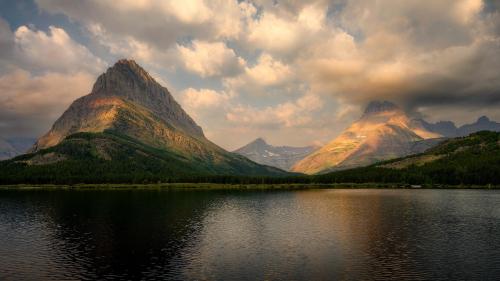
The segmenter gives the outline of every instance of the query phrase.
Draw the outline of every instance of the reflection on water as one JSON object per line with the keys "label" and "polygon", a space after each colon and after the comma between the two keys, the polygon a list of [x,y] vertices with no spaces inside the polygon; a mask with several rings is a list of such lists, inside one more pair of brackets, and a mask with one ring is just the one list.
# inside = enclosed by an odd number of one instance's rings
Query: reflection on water
{"label": "reflection on water", "polygon": [[445,190],[326,190],[270,192],[260,191],[169,191],[147,190],[83,191],[26,191],[2,190],[0,196],[0,280],[144,279],[213,280],[354,280],[386,279],[401,280],[457,279],[496,280],[500,275],[500,191]]}

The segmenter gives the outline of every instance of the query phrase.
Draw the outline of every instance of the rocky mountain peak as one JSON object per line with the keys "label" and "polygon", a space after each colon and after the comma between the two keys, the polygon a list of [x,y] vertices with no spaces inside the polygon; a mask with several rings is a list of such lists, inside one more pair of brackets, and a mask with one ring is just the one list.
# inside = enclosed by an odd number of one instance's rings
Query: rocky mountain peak
{"label": "rocky mountain peak", "polygon": [[[163,132],[169,132],[171,138],[180,132],[184,135],[205,140],[202,129],[182,108],[175,100],[166,88],[161,85],[133,60],[123,59],[117,62],[104,73],[100,75],[94,85],[91,93],[76,100],[55,123],[50,131],[36,142],[32,150],[34,151],[56,145],[67,136],[79,132],[101,132],[112,128],[122,133],[133,131],[134,137],[140,136],[144,138]],[[152,122],[157,122],[157,128],[153,128]],[[172,140],[171,143],[176,144],[179,140]]]}
{"label": "rocky mountain peak", "polygon": [[441,137],[441,135],[432,132],[427,129],[429,124],[423,120],[419,120],[410,118],[407,113],[393,103],[386,101],[374,101],[369,103],[362,117],[351,125],[338,136],[321,148],[315,151],[294,165],[292,171],[311,174],[324,172],[337,169],[343,169],[362,166],[371,164],[375,162],[403,156],[415,152],[414,147],[414,143],[421,141]]}
{"label": "rocky mountain peak", "polygon": [[384,112],[388,112],[392,111],[399,110],[399,107],[393,103],[388,101],[371,101],[367,106],[364,112],[364,116],[380,113]]}
{"label": "rocky mountain peak", "polygon": [[[111,94],[120,94],[121,91],[127,88],[131,88],[142,89],[148,86],[157,84],[155,80],[141,67],[133,60],[126,59],[122,59],[118,61],[104,73],[99,76],[93,88],[92,93]],[[123,93],[129,92],[127,90]]]}
{"label": "rocky mountain peak", "polygon": [[274,146],[267,143],[264,139],[260,137],[233,152],[237,153],[246,157],[257,163],[276,167],[284,170],[288,170],[298,161],[302,159],[318,148],[314,146],[299,147],[285,146]]}
{"label": "rocky mountain peak", "polygon": [[136,60],[123,58],[121,59],[119,59],[115,64],[115,66],[122,65],[138,68],[143,69],[134,61]]}
{"label": "rocky mountain peak", "polygon": [[482,116],[474,123],[470,124],[466,124],[458,128],[458,136],[466,136],[472,133],[474,133],[480,131],[496,131],[496,132],[500,131],[500,123],[493,121],[486,116]]}
{"label": "rocky mountain peak", "polygon": [[113,66],[107,70],[111,72],[115,71],[119,71],[125,74],[126,75],[132,76],[136,76],[136,77],[146,81],[154,81],[154,79],[150,76],[148,72],[146,71],[132,59],[120,59],[120,60],[116,62]]}
{"label": "rocky mountain peak", "polygon": [[482,117],[478,118],[477,123],[488,123],[492,121],[486,116],[480,116]]}
{"label": "rocky mountain peak", "polygon": [[256,139],[252,142],[250,143],[252,144],[261,146],[266,145],[267,145],[266,141],[262,138],[260,137]]}
{"label": "rocky mountain peak", "polygon": [[149,109],[159,117],[174,127],[196,136],[203,136],[202,130],[181,107],[173,98],[167,88],[162,86],[146,71],[133,60],[129,59],[122,59],[117,62],[98,78],[94,85],[91,96],[113,96],[120,97]]}

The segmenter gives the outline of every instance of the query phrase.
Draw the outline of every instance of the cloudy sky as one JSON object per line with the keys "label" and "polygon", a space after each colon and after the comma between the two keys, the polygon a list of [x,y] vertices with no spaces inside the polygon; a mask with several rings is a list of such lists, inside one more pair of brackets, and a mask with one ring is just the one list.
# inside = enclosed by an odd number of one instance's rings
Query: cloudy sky
{"label": "cloudy sky", "polygon": [[334,137],[359,115],[366,103],[375,99],[388,99],[431,121],[452,120],[459,124],[474,122],[482,114],[500,121],[500,0],[311,0],[271,1],[195,0],[25,0],[0,0],[0,137],[37,136],[43,134],[74,99],[89,93],[95,78],[119,58],[133,58],[168,88],[185,109],[203,128],[208,138],[227,149],[234,149],[260,136],[277,145],[303,145],[326,142]]}

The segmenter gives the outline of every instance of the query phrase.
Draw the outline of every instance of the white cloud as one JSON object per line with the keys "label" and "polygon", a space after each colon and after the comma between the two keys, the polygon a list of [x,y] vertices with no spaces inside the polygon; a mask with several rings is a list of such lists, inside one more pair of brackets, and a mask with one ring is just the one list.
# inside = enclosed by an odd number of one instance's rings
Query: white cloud
{"label": "white cloud", "polygon": [[259,21],[252,24],[249,29],[248,41],[260,48],[273,51],[282,51],[287,50],[295,46],[299,42],[300,36],[292,23],[286,20],[280,18],[272,14],[264,14]]}
{"label": "white cloud", "polygon": [[184,23],[191,24],[198,24],[203,23],[210,19],[213,15],[211,10],[207,6],[204,1],[200,0],[184,0],[182,1],[157,1],[159,2],[150,1],[151,7],[152,8],[157,5],[163,8],[166,14],[173,15],[179,20]]}
{"label": "white cloud", "polygon": [[212,0],[208,1],[198,0],[194,0],[178,1],[174,0],[168,1],[160,0],[150,2],[157,3],[163,7],[166,14],[171,14],[177,18],[181,23],[192,25],[199,25],[199,29],[204,29],[213,36],[218,39],[237,38],[242,30],[244,22],[250,17],[255,8],[251,4],[244,2],[240,3],[232,0]]}
{"label": "white cloud", "polygon": [[249,94],[258,96],[270,93],[269,88],[272,87],[278,87],[282,85],[288,84],[287,87],[291,86],[296,77],[293,69],[289,66],[278,60],[274,59],[271,55],[264,53],[258,58],[257,62],[254,66],[246,67],[244,71],[240,76],[225,78],[224,83],[227,88],[231,91],[242,92]]}
{"label": "white cloud", "polygon": [[318,97],[314,95],[306,95],[294,101],[282,103],[274,107],[270,106],[263,108],[257,108],[245,105],[238,105],[230,110],[226,115],[227,121],[252,127],[266,127],[270,126],[289,127],[298,127],[308,125],[316,120],[311,115],[322,108],[323,104],[322,100]]}
{"label": "white cloud", "polygon": [[0,91],[2,94],[0,97],[1,103],[8,109],[20,113],[27,111],[34,108],[40,109],[54,117],[62,110],[77,98],[89,93],[95,78],[94,76],[84,72],[69,75],[54,73],[50,73],[37,76],[32,76],[29,72],[18,69],[10,73],[0,77]]}
{"label": "white cloud", "polygon": [[213,0],[209,1],[199,0],[188,0],[184,1],[168,0],[117,1],[111,0],[90,0],[76,4],[63,0],[35,0],[39,7],[50,13],[62,13],[86,26],[98,24],[108,32],[118,36],[130,36],[137,40],[160,49],[172,48],[178,40],[188,37],[193,37],[202,40],[216,40],[232,38],[237,38],[241,32],[252,11],[251,5],[245,2],[239,3],[233,0]]}
{"label": "white cloud", "polygon": [[300,25],[304,28],[309,32],[317,32],[324,28],[325,24],[326,12],[325,6],[321,6],[316,4],[317,5],[313,5],[305,6],[300,12],[297,21],[299,25]]}
{"label": "white cloud", "polygon": [[152,61],[158,58],[155,53],[152,47],[145,43],[137,40],[130,36],[114,36],[105,30],[100,24],[94,23],[87,26],[88,30],[95,40],[102,45],[108,48],[111,54],[116,55],[123,56],[132,57],[139,60],[146,61]]}
{"label": "white cloud", "polygon": [[17,69],[0,77],[0,102],[1,106],[0,115],[0,119],[7,124],[2,130],[6,134],[25,134],[33,136],[33,133],[39,135],[48,130],[50,126],[69,105],[77,98],[87,94],[91,89],[96,76],[83,72],[79,72],[70,74],[50,73],[35,76],[24,70]]}
{"label": "white cloud", "polygon": [[24,135],[29,136],[39,135],[48,129],[55,120],[69,105],[73,100],[90,92],[94,80],[98,72],[102,71],[105,65],[103,61],[94,55],[84,46],[73,40],[64,29],[58,27],[50,26],[48,31],[36,30],[35,27],[22,25],[12,32],[7,23],[0,18],[0,30],[2,50],[0,57],[0,118],[2,125],[2,133],[12,136]]}
{"label": "white cloud", "polygon": [[460,1],[456,1],[456,3],[454,9],[455,14],[458,20],[463,23],[466,24],[470,23],[479,13],[483,8],[484,4],[482,0],[462,0]]}
{"label": "white cloud", "polygon": [[298,16],[279,16],[272,12],[264,11],[262,15],[257,20],[249,22],[247,40],[253,47],[261,49],[274,54],[287,54],[294,51],[303,46],[311,43],[312,38],[322,31],[325,27],[325,18],[326,12],[324,8],[318,5],[311,5],[305,7],[299,11]]}
{"label": "white cloud", "polygon": [[269,54],[264,54],[259,57],[257,64],[253,67],[247,68],[246,73],[251,82],[259,84],[263,86],[271,86],[279,84],[284,82],[290,79],[292,75],[292,71],[290,67],[284,64],[280,61],[274,59]]}
{"label": "white cloud", "polygon": [[231,95],[224,92],[218,92],[211,89],[200,89],[188,88],[181,92],[181,104],[187,108],[193,110],[197,110],[207,108],[225,107],[231,99],[232,97]]}
{"label": "white cloud", "polygon": [[17,60],[21,61],[27,68],[46,71],[48,70],[60,72],[73,71],[87,71],[96,72],[101,70],[104,66],[104,62],[92,54],[87,48],[71,39],[64,29],[50,25],[48,33],[40,30],[35,30],[23,25],[18,28],[14,33],[15,53]]}
{"label": "white cloud", "polygon": [[203,77],[220,76],[230,76],[238,74],[243,68],[245,64],[244,60],[236,55],[234,51],[221,42],[209,42],[194,40],[190,47],[181,46],[177,46],[184,68]]}

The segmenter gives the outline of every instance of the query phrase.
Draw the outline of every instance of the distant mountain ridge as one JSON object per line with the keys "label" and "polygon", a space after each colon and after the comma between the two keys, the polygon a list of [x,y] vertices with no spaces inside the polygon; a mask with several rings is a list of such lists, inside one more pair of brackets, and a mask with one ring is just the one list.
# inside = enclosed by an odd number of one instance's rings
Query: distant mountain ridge
{"label": "distant mountain ridge", "polygon": [[269,145],[263,138],[258,138],[248,144],[234,151],[233,152],[244,156],[258,163],[279,168],[285,170],[289,170],[298,161],[302,159],[315,150],[320,147],[314,146],[298,147],[286,146],[275,146]]}
{"label": "distant mountain ridge", "polygon": [[19,138],[12,138],[4,139],[0,138],[0,160],[10,159],[16,156],[27,152],[34,143],[35,143],[36,139],[30,138],[23,138],[17,137]]}
{"label": "distant mountain ridge", "polygon": [[438,133],[445,137],[462,137],[480,131],[489,131],[500,132],[500,123],[490,120],[487,116],[482,116],[475,122],[470,124],[466,124],[458,127],[451,121],[442,121],[435,123],[429,123],[424,120],[420,119],[416,119],[415,122],[418,122],[427,129],[432,132]]}
{"label": "distant mountain ridge", "polygon": [[[166,88],[157,83],[149,74],[132,60],[120,60],[97,79],[91,93],[74,101],[70,106],[54,124],[48,133],[41,137],[32,148],[30,154],[17,157],[4,164],[16,171],[25,169],[26,173],[45,179],[58,178],[57,171],[67,171],[71,177],[92,180],[87,173],[98,174],[106,170],[105,178],[127,178],[127,172],[138,177],[148,175],[162,179],[184,175],[244,175],[255,176],[286,175],[285,171],[255,163],[240,155],[228,152],[206,139],[201,128],[181,107],[173,98]],[[20,178],[24,175],[21,171]]]}
{"label": "distant mountain ridge", "polygon": [[0,139],[0,160],[7,159],[11,158],[17,155],[18,155],[18,153],[16,149],[7,141],[6,140]]}

